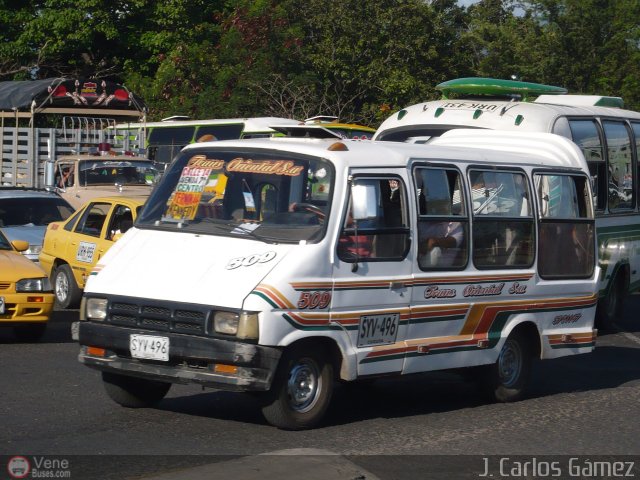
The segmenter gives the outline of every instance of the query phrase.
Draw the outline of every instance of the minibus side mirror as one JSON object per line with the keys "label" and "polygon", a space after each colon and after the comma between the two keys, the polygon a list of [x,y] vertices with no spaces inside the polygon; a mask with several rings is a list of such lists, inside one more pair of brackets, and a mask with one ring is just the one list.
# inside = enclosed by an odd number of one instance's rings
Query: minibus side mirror
{"label": "minibus side mirror", "polygon": [[353,184],[351,189],[352,199],[352,210],[354,220],[362,220],[377,217],[377,207],[378,203],[376,186],[372,184]]}

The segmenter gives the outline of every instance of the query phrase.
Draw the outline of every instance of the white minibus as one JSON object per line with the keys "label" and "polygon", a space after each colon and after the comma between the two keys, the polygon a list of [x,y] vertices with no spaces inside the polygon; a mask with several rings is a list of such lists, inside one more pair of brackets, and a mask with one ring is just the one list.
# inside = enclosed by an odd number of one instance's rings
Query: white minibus
{"label": "white minibus", "polygon": [[400,110],[383,122],[374,136],[376,140],[425,143],[451,129],[460,128],[494,129],[518,132],[551,132],[572,140],[578,145],[586,158],[592,180],[600,265],[601,269],[597,323],[600,328],[610,329],[621,313],[623,300],[627,293],[640,288],[640,212],[638,170],[638,151],[640,147],[640,113],[624,109],[622,98],[593,95],[568,95],[563,88],[526,82],[485,78],[463,78],[445,82],[435,87],[443,93],[443,99],[417,104]]}
{"label": "white minibus", "polygon": [[273,138],[202,143],[187,146],[172,163],[149,198],[135,224],[99,261],[86,284],[79,322],[73,325],[74,338],[80,341],[79,361],[100,371],[108,395],[124,407],[144,407],[161,401],[173,382],[257,393],[267,421],[283,429],[304,429],[319,424],[329,404],[335,383],[437,370],[469,368],[498,401],[515,401],[525,394],[533,360],[592,352],[597,333],[593,326],[597,297],[595,228],[588,168],[582,154],[573,142],[553,134],[525,135],[487,131],[478,133],[460,130],[446,135],[429,145],[330,139]]}

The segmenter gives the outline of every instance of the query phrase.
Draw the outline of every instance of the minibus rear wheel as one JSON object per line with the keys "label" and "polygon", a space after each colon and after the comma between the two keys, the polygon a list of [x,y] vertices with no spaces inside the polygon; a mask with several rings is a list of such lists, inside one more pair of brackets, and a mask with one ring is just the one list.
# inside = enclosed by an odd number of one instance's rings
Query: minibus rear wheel
{"label": "minibus rear wheel", "polygon": [[494,399],[500,402],[510,402],[517,401],[523,398],[528,387],[532,364],[532,354],[531,345],[524,331],[514,331],[506,340],[495,363],[487,368],[485,380],[485,386]]}
{"label": "minibus rear wheel", "polygon": [[269,423],[279,428],[289,430],[299,430],[312,428],[319,423],[327,409],[333,393],[333,367],[322,349],[308,344],[300,344],[292,347],[284,352],[272,384],[271,390],[265,394],[262,410],[264,416]]}
{"label": "minibus rear wheel", "polygon": [[109,397],[114,401],[122,406],[130,408],[143,408],[153,406],[162,400],[166,395],[171,387],[171,383],[167,383],[122,375],[109,372],[102,372],[102,378],[105,389]]}

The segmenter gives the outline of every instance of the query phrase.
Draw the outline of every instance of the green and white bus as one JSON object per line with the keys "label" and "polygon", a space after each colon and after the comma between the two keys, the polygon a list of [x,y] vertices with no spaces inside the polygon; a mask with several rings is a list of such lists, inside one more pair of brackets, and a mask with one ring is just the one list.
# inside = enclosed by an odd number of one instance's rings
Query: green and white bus
{"label": "green and white bus", "polygon": [[196,120],[189,120],[188,117],[176,116],[157,122],[119,124],[114,127],[118,135],[127,137],[126,132],[128,132],[128,145],[140,148],[146,148],[148,157],[159,165],[168,164],[182,148],[201,139],[208,140],[224,140],[246,138],[268,137],[277,133],[269,126],[276,124],[281,125],[285,124],[296,125],[301,122],[287,118],[273,117],[239,118]]}
{"label": "green and white bus", "polygon": [[461,78],[442,83],[436,87],[442,94],[442,99],[413,105],[398,111],[382,123],[374,136],[374,140],[420,143],[425,143],[449,130],[457,128],[470,128],[553,133],[569,138],[579,146],[587,161],[592,179],[601,272],[599,286],[598,325],[602,328],[610,328],[621,310],[623,299],[627,293],[640,288],[640,189],[638,159],[640,147],[640,113],[623,109],[622,98],[591,95],[569,95],[564,88],[533,83],[485,78]]}
{"label": "green and white bus", "polygon": [[306,136],[316,136],[309,131],[324,132],[330,136],[348,139],[371,140],[376,130],[364,125],[340,123],[336,117],[318,116],[302,121],[279,117],[268,117],[190,120],[186,117],[177,116],[164,119],[158,122],[117,124],[114,128],[118,137],[127,142],[125,150],[145,149],[149,158],[162,168],[171,162],[175,155],[187,145],[199,141],[257,138],[295,134],[291,129],[296,128],[297,133],[306,128]]}

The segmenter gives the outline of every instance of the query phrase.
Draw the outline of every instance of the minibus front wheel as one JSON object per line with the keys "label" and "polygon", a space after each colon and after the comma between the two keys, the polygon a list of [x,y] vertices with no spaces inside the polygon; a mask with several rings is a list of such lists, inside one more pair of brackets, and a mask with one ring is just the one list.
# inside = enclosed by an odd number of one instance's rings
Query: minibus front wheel
{"label": "minibus front wheel", "polygon": [[524,395],[528,386],[533,361],[531,344],[524,330],[515,330],[506,340],[495,363],[488,367],[485,380],[487,389],[498,402],[511,402],[520,400]]}
{"label": "minibus front wheel", "polygon": [[319,423],[327,409],[333,393],[333,367],[323,349],[313,345],[303,343],[289,348],[283,354],[270,391],[266,393],[262,410],[264,416],[269,423],[279,428],[290,430],[299,430],[312,428]]}

